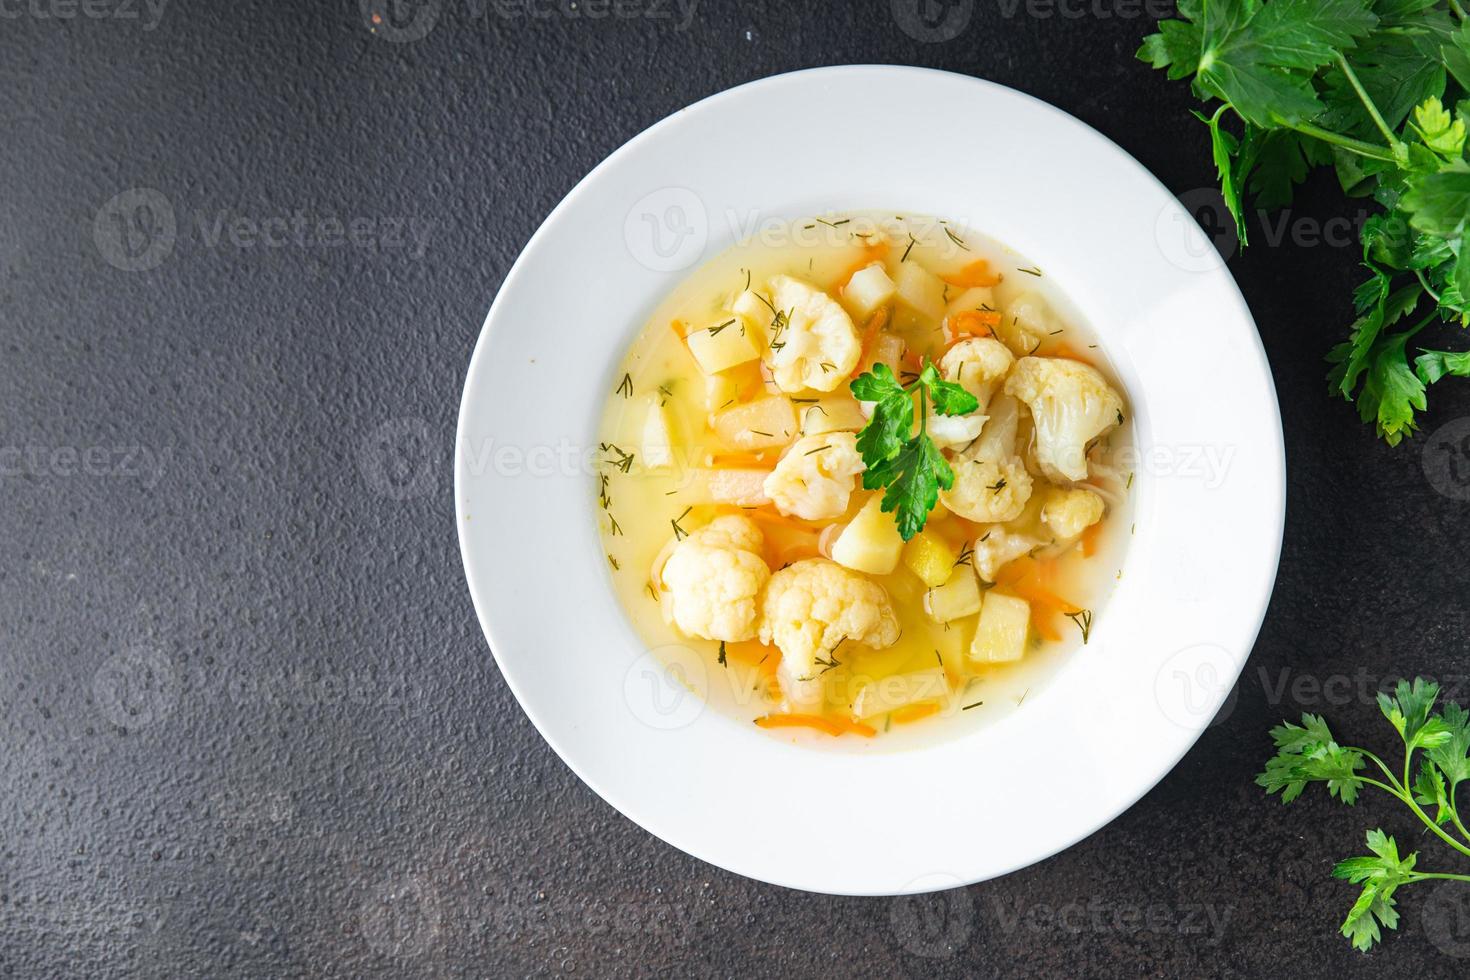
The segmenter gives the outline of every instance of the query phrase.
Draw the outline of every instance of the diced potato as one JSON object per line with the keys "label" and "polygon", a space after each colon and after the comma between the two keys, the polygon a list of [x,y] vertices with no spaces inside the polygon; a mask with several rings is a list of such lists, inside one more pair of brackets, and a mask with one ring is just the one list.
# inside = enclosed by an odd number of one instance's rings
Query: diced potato
{"label": "diced potato", "polygon": [[707,328],[693,331],[685,338],[689,349],[705,374],[716,374],[734,366],[754,360],[760,355],[755,341],[737,317],[733,315]]}
{"label": "diced potato", "polygon": [[982,601],[977,578],[973,569],[968,565],[953,568],[953,573],[943,585],[931,589],[925,597],[925,609],[936,622],[944,623],[981,612]]}
{"label": "diced potato", "polygon": [[896,568],[904,543],[897,528],[893,515],[881,511],[881,495],[874,494],[832,544],[832,558],[845,567],[870,574],[883,575],[890,573]]}
{"label": "diced potato", "polygon": [[905,544],[902,556],[903,563],[928,587],[935,588],[944,584],[955,570],[954,564],[958,556],[950,544],[932,531],[925,529]]}
{"label": "diced potato", "polygon": [[727,373],[707,374],[704,378],[704,403],[707,412],[714,412],[732,403],[739,395],[739,385],[734,374]]}
{"label": "diced potato", "polygon": [[947,315],[967,310],[998,310],[993,287],[972,287],[951,298],[946,310]]}
{"label": "diced potato", "polygon": [[723,468],[700,471],[695,477],[696,495],[709,502],[731,504],[743,507],[756,507],[771,503],[764,491],[764,482],[771,472],[767,469],[753,468]]}
{"label": "diced potato", "polygon": [[912,309],[933,320],[941,318],[945,311],[945,282],[913,260],[901,264],[895,282],[898,300]]}
{"label": "diced potato", "polygon": [[1051,335],[1052,331],[1065,328],[1058,320],[1047,301],[1038,294],[1027,292],[1016,297],[1005,309],[999,325],[996,329],[996,335],[1016,356],[1025,356],[1035,351],[1043,338]]}
{"label": "diced potato", "polygon": [[899,674],[861,682],[856,688],[851,707],[853,717],[859,720],[884,714],[909,705],[942,700],[949,695],[949,683],[945,670],[937,666],[927,670],[906,674]]}
{"label": "diced potato", "polygon": [[792,402],[782,396],[767,396],[717,412],[712,416],[712,427],[719,438],[731,448],[742,450],[754,450],[784,446],[793,440],[797,431],[796,416]]}
{"label": "diced potato", "polygon": [[673,421],[666,407],[660,404],[658,396],[649,398],[642,439],[642,461],[646,467],[656,470],[668,469],[675,464],[674,452]]}
{"label": "diced potato", "polygon": [[894,282],[888,275],[881,262],[876,262],[853,274],[842,293],[842,297],[850,312],[860,319],[866,319],[893,299],[896,289]]}
{"label": "diced potato", "polygon": [[971,661],[994,663],[1019,660],[1024,656],[1029,631],[1030,611],[1029,604],[1021,598],[1002,594],[992,590],[985,593],[970,653]]}
{"label": "diced potato", "polygon": [[742,320],[747,328],[747,333],[759,343],[763,344],[773,316],[771,309],[753,290],[745,290],[736,297],[731,306],[731,312]]}
{"label": "diced potato", "polygon": [[814,402],[806,402],[797,405],[801,435],[808,436],[843,431],[858,431],[866,425],[868,419],[863,414],[856,399],[849,394],[843,393],[823,397]]}

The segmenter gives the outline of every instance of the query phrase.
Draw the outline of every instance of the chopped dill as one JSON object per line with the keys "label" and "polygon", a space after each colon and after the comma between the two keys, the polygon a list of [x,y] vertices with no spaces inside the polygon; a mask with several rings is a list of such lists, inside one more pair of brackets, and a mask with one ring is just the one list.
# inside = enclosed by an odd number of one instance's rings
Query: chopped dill
{"label": "chopped dill", "polygon": [[1057,330],[1051,331],[1049,335],[1053,336],[1058,335],[1064,333],[1064,328],[1058,328]]}
{"label": "chopped dill", "polygon": [[726,643],[725,641],[721,640],[719,644],[718,657],[718,663],[723,667],[728,668],[727,658]]}
{"label": "chopped dill", "polygon": [[708,333],[712,336],[716,336],[725,329],[733,325],[737,322],[736,318],[732,318],[722,323],[708,328]]}
{"label": "chopped dill", "polygon": [[1042,277],[1043,274],[1039,267],[1032,267],[1034,268],[1019,269],[1016,271],[1038,277]]}
{"label": "chopped dill", "polygon": [[1092,611],[1084,609],[1076,613],[1067,614],[1067,617],[1073,621],[1078,627],[1081,632],[1083,644],[1086,645],[1090,636],[1090,632],[1093,618]]}
{"label": "chopped dill", "polygon": [[1124,422],[1124,416],[1120,409],[1117,413],[1117,424],[1121,426]]}
{"label": "chopped dill", "polygon": [[836,228],[848,224],[851,220],[850,218],[841,220],[836,222],[830,222],[817,217],[816,221],[829,227]]}
{"label": "chopped dill", "polygon": [[958,236],[946,225],[944,228],[945,233],[951,241],[965,251],[970,251],[965,242]]}
{"label": "chopped dill", "polygon": [[620,564],[611,554],[607,554],[606,556],[611,566],[615,571],[620,570]]}
{"label": "chopped dill", "polygon": [[671,380],[657,387],[657,391],[660,397],[660,407],[665,406],[672,395],[672,389],[675,382]]}
{"label": "chopped dill", "polygon": [[1134,472],[1130,471],[1127,480],[1125,484],[1125,490],[1131,489],[1135,474]]}
{"label": "chopped dill", "polygon": [[968,705],[962,706],[961,711],[967,711],[973,708],[983,705],[985,701],[980,701],[974,702]]}
{"label": "chopped dill", "polygon": [[819,363],[824,373],[829,373],[836,369],[836,365],[830,362],[824,362]]}
{"label": "chopped dill", "polygon": [[671,519],[671,525],[674,531],[676,540],[682,540],[688,536],[688,532],[682,527],[680,523],[692,510],[692,505],[684,510],[677,518]]}
{"label": "chopped dill", "polygon": [[760,430],[749,429],[748,431],[752,434],[769,438],[774,438],[772,433]]}
{"label": "chopped dill", "polygon": [[1004,477],[1000,477],[995,484],[986,486],[986,488],[998,494],[1002,490],[1007,486],[1007,482]]}
{"label": "chopped dill", "polygon": [[616,458],[604,460],[625,474],[629,473],[636,454],[628,453],[611,443],[602,443],[601,447],[602,451],[615,454]]}
{"label": "chopped dill", "polygon": [[936,660],[940,667],[942,668],[944,665],[940,651],[937,648],[935,651]]}
{"label": "chopped dill", "polygon": [[609,514],[609,531],[612,536],[619,536],[623,534],[622,528],[611,514]]}
{"label": "chopped dill", "polygon": [[803,455],[807,456],[826,451],[832,448],[830,444],[815,448],[804,453]]}
{"label": "chopped dill", "polygon": [[973,548],[970,544],[966,543],[952,566],[957,567],[964,565],[968,565],[972,567],[973,555]]}
{"label": "chopped dill", "polygon": [[907,247],[906,247],[900,260],[901,263],[906,262],[907,259],[914,246],[918,243],[916,238],[915,238],[910,231],[908,234],[909,242]]}
{"label": "chopped dill", "polygon": [[633,393],[633,387],[630,374],[625,373],[621,381],[616,390],[616,394],[621,394],[625,399],[630,397]]}

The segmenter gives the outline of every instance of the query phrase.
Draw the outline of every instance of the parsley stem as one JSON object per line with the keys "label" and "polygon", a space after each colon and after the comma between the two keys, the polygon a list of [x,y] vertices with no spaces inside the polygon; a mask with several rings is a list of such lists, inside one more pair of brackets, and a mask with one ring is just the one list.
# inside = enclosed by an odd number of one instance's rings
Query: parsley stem
{"label": "parsley stem", "polygon": [[1366,91],[1348,62],[1344,54],[1339,53],[1338,58],[1339,67],[1349,81],[1377,127],[1383,135],[1396,159],[1402,151],[1402,145],[1393,132],[1387,125],[1378,108]]}
{"label": "parsley stem", "polygon": [[1371,159],[1392,163],[1398,162],[1391,151],[1387,151],[1376,145],[1339,134],[1308,123],[1292,123],[1283,121],[1280,125],[1350,151]]}
{"label": "parsley stem", "polygon": [[1432,297],[1437,305],[1441,303],[1441,296],[1432,288],[1424,275],[1422,270],[1416,269],[1415,274],[1425,292]]}
{"label": "parsley stem", "polygon": [[1430,879],[1439,879],[1465,881],[1470,882],[1470,875],[1459,874],[1455,873],[1439,873],[1411,872],[1411,880],[1416,881]]}
{"label": "parsley stem", "polygon": [[1470,18],[1460,4],[1459,0],[1449,0],[1451,8],[1461,21],[1465,21]]}

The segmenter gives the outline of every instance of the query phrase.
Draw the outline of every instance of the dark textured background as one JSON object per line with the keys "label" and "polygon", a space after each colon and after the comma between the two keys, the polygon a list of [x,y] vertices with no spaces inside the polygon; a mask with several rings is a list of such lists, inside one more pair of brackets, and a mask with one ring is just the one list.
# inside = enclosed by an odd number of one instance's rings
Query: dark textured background
{"label": "dark textured background", "polygon": [[[1055,103],[1113,138],[1181,195],[1210,184],[1207,144],[1186,91],[1131,58],[1149,23],[1129,0],[1073,0],[1071,18],[1003,0],[975,0],[971,21],[950,41],[922,42],[900,29],[888,3],[700,2],[691,20],[508,16],[484,0],[444,0],[424,38],[393,41],[370,33],[356,2],[173,2],[157,13],[127,0],[91,0],[90,15],[62,0],[0,3],[0,329],[0,975],[30,977],[635,975],[928,976],[1466,976],[1470,966],[1470,900],[1422,885],[1403,893],[1404,927],[1369,958],[1353,952],[1335,928],[1354,895],[1327,873],[1378,822],[1415,847],[1422,839],[1397,805],[1370,796],[1353,811],[1314,794],[1288,810],[1253,787],[1271,721],[1306,706],[1376,745],[1387,730],[1364,691],[1404,671],[1437,675],[1465,689],[1467,487],[1423,448],[1470,431],[1470,385],[1436,389],[1424,436],[1391,451],[1323,392],[1323,350],[1342,335],[1357,274],[1351,245],[1259,242],[1231,263],[1260,324],[1282,399],[1291,493],[1279,588],[1234,705],[1162,785],[1104,830],[1040,866],[971,889],[907,901],[826,898],[769,887],[710,868],[656,841],[595,798],[556,758],[520,712],[491,661],[463,584],[454,529],[449,467],[461,381],[485,311],[515,255],[559,198],[608,152],[671,111],[735,84],[800,67],[862,61],[935,66],[997,80]],[[357,244],[218,238],[216,222],[293,215],[361,222]],[[1329,216],[1354,214],[1327,177],[1308,186],[1287,226],[1299,235]],[[1036,807],[1068,806],[1067,759],[1056,760],[1056,793]],[[395,220],[428,232],[426,248],[396,244]],[[144,221],[172,210],[176,232]]]}

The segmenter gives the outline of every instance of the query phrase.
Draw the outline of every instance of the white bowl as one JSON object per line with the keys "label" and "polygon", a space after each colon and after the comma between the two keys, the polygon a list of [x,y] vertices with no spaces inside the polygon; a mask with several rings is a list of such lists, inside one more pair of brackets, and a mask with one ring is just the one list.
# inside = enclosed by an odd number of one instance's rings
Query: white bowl
{"label": "white bowl", "polygon": [[[629,142],[588,175],[551,214],[515,263],[489,312],[468,372],[458,429],[455,491],[463,559],[474,604],[500,668],[530,719],[566,763],[607,802],[660,838],[712,864],[765,881],[819,892],[873,895],[921,892],[987,879],[1038,861],[1089,835],[1136,801],[1175,765],[1223,705],[1254,643],[1274,581],[1284,517],[1284,450],[1272,379],[1252,319],[1234,282],[1196,224],[1164,187],[1118,147],[1072,117],[1023,94],[972,78],[912,68],[858,66],[797,72],[742,86],[675,114]],[[949,217],[1006,243],[1039,264],[1088,318],[1127,389],[1141,461],[1134,484],[1137,525],[1117,590],[1100,612],[1090,642],[1012,716],[921,750],[868,754],[825,752],[788,745],[709,708],[674,681],[661,655],[644,650],[613,596],[595,525],[595,481],[587,461],[616,366],[658,300],[691,270],[767,220],[879,207]]]}

